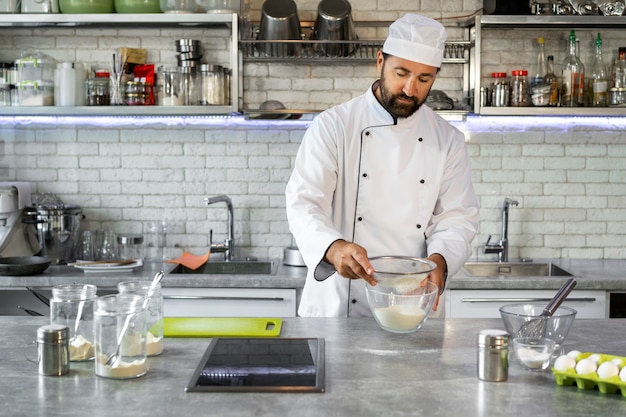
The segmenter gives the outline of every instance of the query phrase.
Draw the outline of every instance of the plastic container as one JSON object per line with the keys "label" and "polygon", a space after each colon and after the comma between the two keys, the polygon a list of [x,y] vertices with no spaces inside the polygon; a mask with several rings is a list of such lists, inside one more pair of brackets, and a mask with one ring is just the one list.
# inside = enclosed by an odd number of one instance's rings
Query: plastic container
{"label": "plastic container", "polygon": [[61,13],[70,14],[78,14],[101,13],[112,13],[115,11],[114,0],[58,0]]}
{"label": "plastic container", "polygon": [[114,0],[115,10],[118,13],[161,13],[160,2],[159,0]]}
{"label": "plastic container", "polygon": [[525,107],[530,105],[530,94],[528,76],[528,70],[512,70],[511,89],[510,106],[515,107]]}
{"label": "plastic container", "polygon": [[11,88],[10,84],[2,83],[0,83],[0,106],[10,106],[12,105],[11,100]]}
{"label": "plastic container", "polygon": [[46,82],[54,82],[54,72],[57,65],[52,60],[44,58],[32,57],[26,57],[26,58],[15,59],[15,63],[17,71],[17,82],[29,81]]}
{"label": "plastic container", "polygon": [[127,281],[118,283],[118,290],[120,294],[136,295],[148,300],[146,306],[146,352],[147,356],[155,356],[161,354],[163,350],[164,324],[163,315],[163,298],[160,283],[150,292],[151,281]]}
{"label": "plastic container", "polygon": [[57,285],[52,288],[52,297],[50,300],[50,318],[52,324],[66,325],[69,329],[69,333],[70,343],[69,348],[71,361],[86,361],[94,359],[94,313],[93,309],[96,298],[97,288],[95,285],[87,284],[69,284],[67,285]]}
{"label": "plastic container", "polygon": [[19,106],[54,106],[54,86],[53,82],[23,81],[18,84],[18,100]]}
{"label": "plastic container", "polygon": [[19,13],[20,11],[20,0],[0,0],[0,13],[9,13],[7,14],[15,13]]}
{"label": "plastic container", "polygon": [[[146,315],[143,306],[143,297],[126,294],[114,294],[99,297],[96,301],[95,314],[95,372],[97,376],[115,379],[128,379],[135,378],[145,375],[148,370],[146,355]],[[117,352],[118,341],[120,345],[119,354],[119,360],[107,364],[108,358]]]}
{"label": "plastic container", "polygon": [[[575,385],[582,390],[593,390],[597,388],[600,393],[605,394],[615,394],[619,390],[622,396],[626,398],[626,381],[622,381],[618,375],[610,378],[600,378],[596,372],[585,374],[577,374],[575,368],[565,371],[558,371],[552,368],[556,383],[563,386],[571,386]],[[577,363],[581,360],[592,355],[599,355],[598,365],[607,361],[619,360],[622,364],[622,369],[626,364],[626,357],[603,354],[598,354],[590,352],[585,352],[578,355],[575,359]]]}

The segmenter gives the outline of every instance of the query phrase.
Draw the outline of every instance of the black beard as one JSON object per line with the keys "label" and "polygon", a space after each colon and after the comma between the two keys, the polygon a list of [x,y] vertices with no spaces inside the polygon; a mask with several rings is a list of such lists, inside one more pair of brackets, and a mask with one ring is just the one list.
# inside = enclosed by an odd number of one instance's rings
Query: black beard
{"label": "black beard", "polygon": [[[404,93],[394,94],[390,94],[388,90],[384,86],[385,77],[381,77],[379,83],[379,87],[381,99],[381,103],[390,114],[395,118],[407,118],[417,112],[423,103],[418,100],[418,99],[406,96]],[[410,104],[399,103],[399,99],[409,100]]]}

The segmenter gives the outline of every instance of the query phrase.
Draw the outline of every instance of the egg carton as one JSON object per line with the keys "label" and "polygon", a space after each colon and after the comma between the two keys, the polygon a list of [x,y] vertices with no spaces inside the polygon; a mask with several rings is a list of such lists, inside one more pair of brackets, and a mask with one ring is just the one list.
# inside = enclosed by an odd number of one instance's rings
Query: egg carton
{"label": "egg carton", "polygon": [[[615,376],[610,378],[601,378],[594,372],[587,374],[577,374],[576,369],[570,369],[566,371],[559,371],[553,368],[552,369],[557,384],[563,386],[572,386],[575,384],[579,389],[586,390],[592,390],[597,388],[602,394],[615,394],[619,390],[624,398],[626,396],[626,382],[621,380],[619,376]],[[600,356],[600,360],[598,361],[598,365],[606,361],[610,361],[617,358],[622,360],[626,367],[626,357],[594,353],[590,352],[581,353],[575,358],[577,362],[592,355],[596,355]]]}

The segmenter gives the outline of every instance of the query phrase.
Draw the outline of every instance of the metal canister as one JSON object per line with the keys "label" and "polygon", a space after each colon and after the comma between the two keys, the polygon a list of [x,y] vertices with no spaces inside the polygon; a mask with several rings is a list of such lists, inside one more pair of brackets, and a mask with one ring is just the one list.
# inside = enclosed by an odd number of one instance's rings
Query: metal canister
{"label": "metal canister", "polygon": [[38,327],[37,333],[38,353],[38,371],[40,375],[49,376],[62,376],[68,374],[70,369],[69,338],[69,329],[66,325],[53,324]]}
{"label": "metal canister", "polygon": [[509,334],[503,330],[493,329],[481,330],[478,334],[478,347],[477,368],[478,378],[484,381],[497,382],[502,382],[508,380],[508,362],[510,338]]}
{"label": "metal canister", "polygon": [[510,85],[507,78],[506,73],[502,72],[495,72],[491,74],[490,92],[491,96],[490,105],[496,107],[505,107],[509,106],[510,94]]}

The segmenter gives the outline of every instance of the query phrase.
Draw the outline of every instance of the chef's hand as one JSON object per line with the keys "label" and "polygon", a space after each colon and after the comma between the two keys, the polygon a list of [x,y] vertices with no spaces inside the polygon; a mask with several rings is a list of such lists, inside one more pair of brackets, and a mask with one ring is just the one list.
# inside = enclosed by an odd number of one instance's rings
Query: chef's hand
{"label": "chef's hand", "polygon": [[425,280],[430,281],[437,285],[438,289],[437,295],[433,306],[433,310],[436,311],[438,306],[439,298],[441,291],[444,287],[445,283],[444,279],[445,273],[447,266],[446,262],[442,255],[438,254],[434,254],[427,257],[427,259],[431,260],[437,265],[436,269],[431,272]]}
{"label": "chef's hand", "polygon": [[369,260],[366,249],[359,245],[342,240],[337,240],[330,245],[325,255],[325,260],[334,266],[336,271],[344,277],[351,279],[357,279],[362,278],[370,284],[375,285],[376,281],[373,277],[374,269]]}

